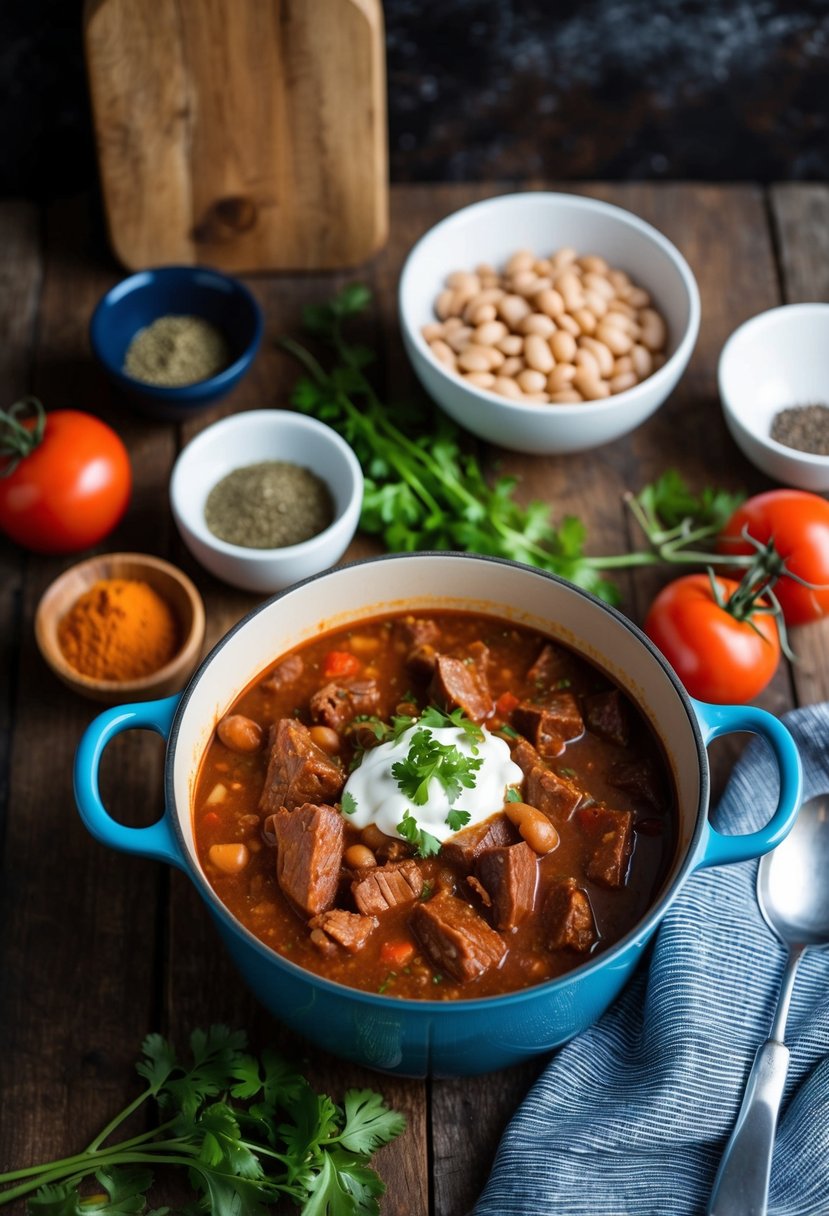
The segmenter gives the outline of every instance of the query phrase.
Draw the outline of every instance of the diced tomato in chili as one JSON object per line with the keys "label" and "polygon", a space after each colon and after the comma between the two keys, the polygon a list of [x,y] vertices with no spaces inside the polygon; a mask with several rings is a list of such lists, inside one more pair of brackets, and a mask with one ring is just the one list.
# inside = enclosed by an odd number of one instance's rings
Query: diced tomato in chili
{"label": "diced tomato in chili", "polygon": [[499,717],[504,718],[508,717],[512,711],[519,703],[519,698],[509,691],[505,691],[498,698],[495,704],[496,713]]}
{"label": "diced tomato in chili", "polygon": [[203,816],[202,823],[206,829],[211,829],[219,825],[220,821],[220,817],[213,811],[209,811]]}
{"label": "diced tomato in chili", "polygon": [[389,966],[401,968],[408,964],[414,956],[415,948],[412,942],[403,939],[385,941],[380,950],[380,961]]}
{"label": "diced tomato in chili", "polygon": [[361,661],[354,655],[347,651],[331,650],[324,658],[322,668],[325,677],[348,677],[356,675],[361,671]]}

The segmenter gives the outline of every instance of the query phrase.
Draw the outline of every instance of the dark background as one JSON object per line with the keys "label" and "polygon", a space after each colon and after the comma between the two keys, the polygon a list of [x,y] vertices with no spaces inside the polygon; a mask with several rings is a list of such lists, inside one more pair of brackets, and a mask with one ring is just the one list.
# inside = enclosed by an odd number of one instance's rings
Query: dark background
{"label": "dark background", "polygon": [[[388,53],[391,177],[397,181],[551,178],[769,180],[829,179],[829,0],[652,0],[588,0],[567,4],[541,0],[384,0]],[[0,194],[43,199],[73,193],[95,181],[95,165],[83,64],[79,0],[0,0]]]}

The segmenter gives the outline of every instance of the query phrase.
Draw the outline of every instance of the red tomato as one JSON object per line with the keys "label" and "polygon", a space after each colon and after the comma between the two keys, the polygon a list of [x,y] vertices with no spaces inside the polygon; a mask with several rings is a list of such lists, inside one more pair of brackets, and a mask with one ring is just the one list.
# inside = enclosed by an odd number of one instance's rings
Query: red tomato
{"label": "red tomato", "polygon": [[[750,620],[738,620],[716,602],[708,574],[698,573],[679,578],[666,586],[655,598],[644,623],[644,630],[673,667],[688,692],[699,699],[716,703],[745,703],[757,696],[773,677],[780,657],[780,643],[776,621],[769,614],[755,614]],[[733,580],[717,576],[716,582],[723,600],[727,601],[739,584]]]}
{"label": "red tomato", "polygon": [[349,677],[358,674],[361,669],[361,662],[356,656],[349,652],[333,650],[327,654],[323,662],[323,675],[327,677]]}
{"label": "red tomato", "polygon": [[[123,516],[130,498],[132,481],[129,457],[121,438],[107,425],[92,415],[74,410],[57,410],[46,415],[41,439],[36,439],[42,416],[22,418],[23,411],[14,407],[6,413],[0,412],[0,527],[12,540],[34,552],[56,554],[69,553],[95,545],[111,531]],[[21,448],[30,447],[10,473],[3,472],[12,466],[12,452]]]}
{"label": "red tomato", "polygon": [[742,535],[744,529],[762,545],[773,539],[776,551],[785,562],[785,569],[814,586],[810,589],[783,574],[773,587],[787,623],[793,625],[811,622],[829,613],[829,501],[808,492],[790,489],[778,489],[749,498],[733,515],[720,535],[719,552],[730,554],[750,554],[756,550]]}

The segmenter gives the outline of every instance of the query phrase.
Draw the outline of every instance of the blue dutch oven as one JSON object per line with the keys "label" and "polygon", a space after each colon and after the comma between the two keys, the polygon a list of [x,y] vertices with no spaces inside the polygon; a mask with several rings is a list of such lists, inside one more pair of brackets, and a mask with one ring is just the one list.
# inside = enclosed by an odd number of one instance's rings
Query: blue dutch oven
{"label": "blue dutch oven", "polygon": [[[786,728],[769,713],[751,706],[714,706],[693,701],[650,641],[623,615],[565,581],[526,566],[472,555],[426,553],[388,556],[355,563],[305,581],[256,608],[215,647],[179,697],[109,709],[93,721],[81,741],[76,758],[75,787],[79,810],[90,832],[105,845],[176,865],[193,880],[240,972],[259,999],[275,1016],[330,1052],[380,1070],[412,1076],[473,1074],[508,1066],[555,1048],[594,1022],[619,994],[672,901],[696,869],[754,858],[776,847],[791,828],[800,802],[802,779],[798,753]],[[200,761],[217,722],[247,685],[281,654],[324,631],[387,612],[441,610],[484,612],[544,631],[603,668],[639,704],[661,741],[675,781],[679,811],[677,854],[654,904],[633,930],[613,946],[561,978],[504,996],[454,1001],[413,1001],[350,989],[310,973],[276,954],[245,929],[217,898],[200,867],[193,843],[191,798]],[[779,768],[780,785],[777,809],[762,830],[739,836],[721,835],[708,823],[709,775],[706,747],[712,739],[733,731],[755,732],[769,744]],[[115,735],[132,728],[152,729],[167,739],[164,813],[154,825],[136,830],[115,822],[99,795],[98,770],[103,750]]]}

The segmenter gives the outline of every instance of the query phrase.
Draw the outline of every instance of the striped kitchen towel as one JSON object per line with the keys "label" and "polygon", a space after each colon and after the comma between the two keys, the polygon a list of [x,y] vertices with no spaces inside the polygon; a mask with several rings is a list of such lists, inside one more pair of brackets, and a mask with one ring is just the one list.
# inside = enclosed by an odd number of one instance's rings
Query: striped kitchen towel
{"label": "striped kitchen towel", "polygon": [[[733,1126],[756,1049],[768,1036],[786,951],[762,919],[755,897],[756,861],[709,869],[691,876],[661,924],[648,960],[614,1005],[596,1025],[557,1051],[506,1130],[487,1185],[473,1213],[479,1216],[702,1216],[721,1155]],[[829,951],[809,950],[800,964],[786,1034],[791,1060],[773,1161],[769,1216],[829,1216]],[[754,830],[769,818],[776,796],[776,776],[768,749],[755,739],[736,766],[713,820],[722,832]],[[784,717],[802,753],[806,798],[829,790],[829,704],[794,711]]]}

